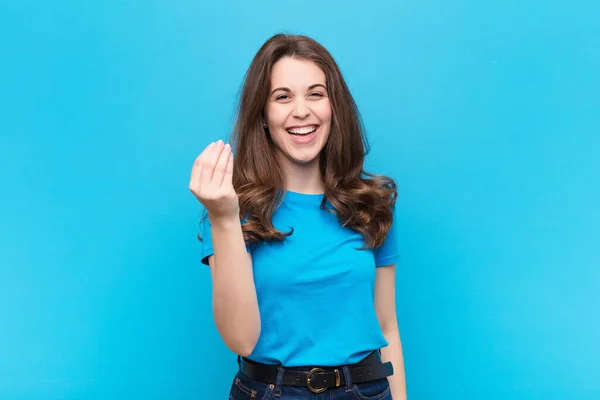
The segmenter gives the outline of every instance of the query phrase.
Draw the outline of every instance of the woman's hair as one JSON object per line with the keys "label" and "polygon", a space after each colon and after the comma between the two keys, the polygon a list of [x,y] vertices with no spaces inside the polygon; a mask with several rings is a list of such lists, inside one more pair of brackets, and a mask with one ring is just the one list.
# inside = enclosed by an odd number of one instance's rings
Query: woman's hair
{"label": "woman's hair", "polygon": [[[319,164],[325,187],[324,197],[321,207],[337,214],[339,220],[342,225],[361,233],[365,239],[365,248],[376,248],[382,245],[391,226],[397,194],[396,184],[391,178],[367,173],[363,168],[364,159],[369,147],[358,109],[335,61],[328,51],[316,41],[306,36],[278,34],[266,41],[255,56],[246,73],[238,106],[232,141],[235,153],[233,185],[239,197],[240,207],[240,216],[244,221],[243,227],[244,237],[248,244],[262,241],[283,240],[294,231],[285,233],[275,229],[272,223],[272,216],[284,198],[285,178],[275,156],[274,145],[269,133],[263,128],[264,112],[270,91],[270,78],[273,65],[284,56],[315,62],[325,72],[328,95],[332,109],[332,123],[329,137],[320,155]],[[327,207],[327,200],[334,208]]]}

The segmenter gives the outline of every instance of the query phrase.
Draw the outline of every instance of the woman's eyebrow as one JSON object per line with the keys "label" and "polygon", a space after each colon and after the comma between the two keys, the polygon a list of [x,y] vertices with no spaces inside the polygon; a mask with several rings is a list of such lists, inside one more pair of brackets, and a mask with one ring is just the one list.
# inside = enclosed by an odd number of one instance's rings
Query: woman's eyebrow
{"label": "woman's eyebrow", "polygon": [[286,92],[291,93],[291,90],[289,88],[285,87],[281,87],[274,89],[271,93],[271,95],[277,91],[282,91]]}
{"label": "woman's eyebrow", "polygon": [[326,86],[322,84],[314,84],[308,87],[310,88],[307,89],[311,90],[315,88],[320,86],[321,87],[325,89],[326,90],[327,90]]}

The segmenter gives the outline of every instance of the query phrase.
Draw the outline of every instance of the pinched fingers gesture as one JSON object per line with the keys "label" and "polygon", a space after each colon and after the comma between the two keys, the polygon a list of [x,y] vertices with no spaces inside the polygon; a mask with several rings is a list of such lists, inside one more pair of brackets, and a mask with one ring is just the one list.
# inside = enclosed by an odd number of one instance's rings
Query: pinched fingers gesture
{"label": "pinched fingers gesture", "polygon": [[218,142],[209,144],[204,150],[196,159],[193,166],[190,179],[189,189],[208,211],[209,215],[219,218],[224,217],[238,217],[239,211],[239,201],[232,182],[234,157],[229,144],[224,144],[220,139]]}

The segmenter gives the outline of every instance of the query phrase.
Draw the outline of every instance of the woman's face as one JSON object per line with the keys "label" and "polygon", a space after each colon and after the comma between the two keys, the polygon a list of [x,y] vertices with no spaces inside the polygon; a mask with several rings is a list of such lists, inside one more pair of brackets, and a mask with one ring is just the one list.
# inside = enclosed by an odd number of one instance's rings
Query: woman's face
{"label": "woman's face", "polygon": [[331,104],[327,93],[325,73],[314,62],[288,57],[284,57],[274,64],[272,70],[270,92],[265,109],[266,121],[272,139],[276,148],[277,157],[286,165],[294,164],[301,165],[318,164],[318,157],[328,139],[330,131],[332,116]]}

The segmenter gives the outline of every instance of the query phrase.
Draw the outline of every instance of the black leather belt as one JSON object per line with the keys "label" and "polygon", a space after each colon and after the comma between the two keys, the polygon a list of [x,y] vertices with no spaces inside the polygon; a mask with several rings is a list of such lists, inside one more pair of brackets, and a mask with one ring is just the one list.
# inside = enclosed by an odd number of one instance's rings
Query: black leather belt
{"label": "black leather belt", "polygon": [[[283,375],[282,386],[293,386],[306,387],[314,393],[319,393],[323,392],[329,388],[338,387],[346,384],[346,380],[341,366],[339,367],[302,367],[286,368]],[[376,351],[366,358],[356,364],[347,365],[352,383],[362,383],[384,378],[393,375],[393,367],[391,362],[382,363],[378,352]],[[269,365],[254,362],[245,358],[238,358],[241,372],[251,379],[266,383],[275,384],[277,380],[278,370],[277,365]]]}

